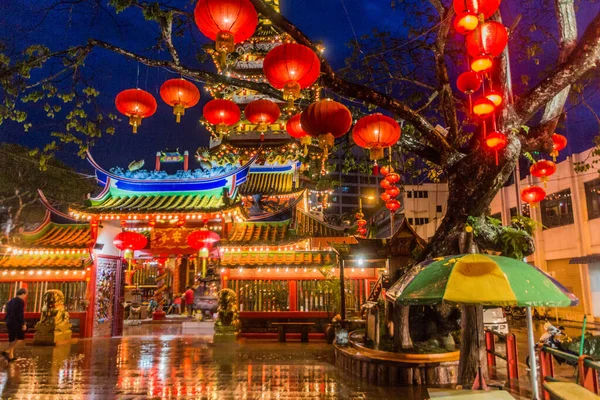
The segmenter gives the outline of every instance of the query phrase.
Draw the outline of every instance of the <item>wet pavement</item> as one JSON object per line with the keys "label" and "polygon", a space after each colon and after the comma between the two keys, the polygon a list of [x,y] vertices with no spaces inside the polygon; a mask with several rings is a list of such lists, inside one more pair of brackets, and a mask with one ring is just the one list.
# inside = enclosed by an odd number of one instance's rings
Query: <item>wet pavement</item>
{"label": "wet pavement", "polygon": [[428,398],[425,388],[394,388],[378,387],[362,383],[338,371],[333,364],[333,348],[325,343],[310,343],[244,342],[233,344],[211,344],[208,337],[189,337],[158,334],[155,327],[149,336],[133,336],[121,338],[87,339],[54,348],[26,345],[17,349],[18,360],[10,365],[0,361],[0,398],[5,399],[154,399],[297,399],[322,398],[349,399],[397,399],[418,400]]}

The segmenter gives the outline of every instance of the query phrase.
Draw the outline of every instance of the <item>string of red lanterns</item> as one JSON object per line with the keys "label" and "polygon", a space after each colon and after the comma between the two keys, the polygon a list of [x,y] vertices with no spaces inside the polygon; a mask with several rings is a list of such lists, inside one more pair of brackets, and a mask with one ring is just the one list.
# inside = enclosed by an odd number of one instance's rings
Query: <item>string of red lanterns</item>
{"label": "string of red lanterns", "polygon": [[379,172],[377,161],[384,157],[384,149],[392,146],[397,143],[401,135],[401,129],[398,123],[393,119],[378,113],[372,115],[366,116],[358,120],[352,131],[352,137],[354,141],[358,146],[369,150],[370,159],[375,161],[373,171],[376,176]]}

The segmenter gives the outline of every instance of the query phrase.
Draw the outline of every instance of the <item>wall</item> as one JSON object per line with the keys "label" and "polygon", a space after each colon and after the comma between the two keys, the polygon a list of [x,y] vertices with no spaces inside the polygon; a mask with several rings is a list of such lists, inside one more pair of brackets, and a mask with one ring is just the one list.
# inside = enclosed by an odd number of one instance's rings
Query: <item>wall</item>
{"label": "wall", "polygon": [[[419,185],[404,185],[402,202],[404,207],[404,215],[420,237],[428,239],[433,236],[443,217],[446,211],[448,196],[448,191],[447,184],[424,183]],[[420,197],[414,198],[414,192],[427,192],[427,198]],[[430,222],[426,224],[417,224],[417,218],[427,218]],[[408,192],[413,192],[412,197],[408,198]],[[438,206],[441,206],[441,212],[438,212]]]}

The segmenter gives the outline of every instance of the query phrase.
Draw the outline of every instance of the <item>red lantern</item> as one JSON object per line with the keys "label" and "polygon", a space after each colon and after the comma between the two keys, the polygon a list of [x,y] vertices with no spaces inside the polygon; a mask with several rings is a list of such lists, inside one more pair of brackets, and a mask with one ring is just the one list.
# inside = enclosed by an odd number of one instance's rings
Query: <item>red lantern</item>
{"label": "red lantern", "polygon": [[488,71],[492,68],[493,64],[493,62],[492,57],[484,55],[476,57],[471,61],[471,68],[473,72],[479,73],[483,73]]}
{"label": "red lantern", "polygon": [[361,227],[357,229],[357,231],[361,236],[365,236],[367,233],[367,229],[365,227]]}
{"label": "red lantern", "polygon": [[388,181],[387,179],[383,179],[380,183],[380,187],[384,189],[386,189],[393,185],[393,184]]}
{"label": "red lantern", "polygon": [[395,213],[401,206],[400,202],[397,200],[393,199],[386,201],[386,207],[391,213]]}
{"label": "red lantern", "polygon": [[477,26],[479,22],[477,15],[473,13],[468,12],[464,12],[456,15],[454,22],[454,27],[456,31],[460,34],[466,35],[468,33],[474,30]]}
{"label": "red lantern", "polygon": [[335,138],[341,137],[349,130],[352,125],[352,116],[349,110],[342,104],[330,99],[325,99],[313,103],[308,106],[301,115],[301,121],[303,129],[311,136],[319,139],[319,145],[324,151],[325,158],[327,157],[329,148],[333,147]]}
{"label": "red lantern", "polygon": [[237,123],[240,119],[241,112],[237,104],[230,100],[220,99],[215,99],[210,101],[204,106],[203,113],[204,118],[211,124],[216,126],[216,133],[221,134],[227,132],[227,128]]}
{"label": "red lantern", "polygon": [[176,226],[179,227],[183,227],[185,224],[185,220],[183,219],[178,219],[176,223]]}
{"label": "red lantern", "polygon": [[545,191],[541,188],[537,186],[530,185],[525,188],[521,191],[521,199],[525,202],[529,203],[531,207],[535,207],[537,203],[538,203],[544,199],[546,195]]}
{"label": "red lantern", "polygon": [[128,89],[119,93],[116,97],[115,102],[117,110],[121,113],[129,117],[129,123],[133,128],[133,133],[137,133],[137,127],[141,125],[143,119],[151,116],[157,111],[157,103],[154,97],[149,93],[140,89]]}
{"label": "red lantern", "polygon": [[553,146],[553,150],[550,154],[553,158],[554,161],[556,161],[556,157],[558,156],[559,152],[565,148],[567,144],[567,140],[565,136],[555,133],[552,136]]}
{"label": "red lantern", "polygon": [[493,21],[487,21],[477,27],[474,31],[469,33],[466,37],[466,45],[468,53],[473,57],[478,57],[482,55],[497,57],[502,53],[506,46],[508,41],[508,35],[506,27],[500,23]]}
{"label": "red lantern", "polygon": [[363,214],[365,213],[363,213],[359,211],[359,212],[355,214],[355,218],[358,219],[363,219],[365,215]]}
{"label": "red lantern", "polygon": [[390,166],[383,166],[385,167],[381,167],[380,170],[381,175],[386,176],[391,172],[394,172],[394,169]]}
{"label": "red lantern", "polygon": [[400,175],[394,172],[390,172],[386,177],[385,180],[392,184],[394,184],[400,181]]}
{"label": "red lantern", "polygon": [[148,242],[146,237],[140,233],[129,231],[123,231],[116,235],[113,241],[115,247],[120,250],[129,250],[134,251],[144,249],[147,245]]}
{"label": "red lantern", "polygon": [[186,240],[189,246],[197,250],[201,250],[205,249],[209,250],[220,240],[220,236],[215,232],[205,228],[203,228],[192,232],[188,235]]}
{"label": "red lantern", "polygon": [[482,83],[480,75],[472,71],[468,71],[461,74],[457,79],[457,86],[460,91],[468,95],[472,94],[480,88]]}
{"label": "red lantern", "polygon": [[181,79],[172,79],[163,83],[160,89],[160,95],[164,102],[173,107],[173,114],[176,115],[176,122],[180,123],[180,117],[185,114],[185,109],[195,106],[200,101],[200,93],[196,85],[184,79],[180,78]]}
{"label": "red lantern", "polygon": [[486,98],[492,102],[496,108],[500,106],[503,102],[503,98],[501,93],[497,91],[491,90],[485,94],[485,98]]}
{"label": "red lantern", "polygon": [[385,192],[380,195],[381,200],[385,202],[389,201],[391,198],[392,197]]}
{"label": "red lantern", "polygon": [[498,165],[498,152],[506,147],[507,140],[506,136],[502,133],[497,131],[493,131],[486,136],[485,141],[486,139],[486,144],[491,150],[495,151],[496,161],[496,165]]}
{"label": "red lantern", "polygon": [[273,48],[266,56],[263,62],[263,69],[265,76],[269,82],[274,88],[283,90],[283,95],[284,99],[289,101],[292,106],[294,100],[300,97],[300,90],[308,87],[315,83],[320,74],[320,61],[316,54],[308,47],[298,44],[288,43]]}
{"label": "red lantern", "polygon": [[400,189],[395,186],[390,186],[390,187],[386,189],[385,193],[389,195],[391,197],[389,198],[394,198],[398,196],[400,193]]}
{"label": "red lantern", "polygon": [[127,225],[127,221],[125,220],[121,220],[120,222],[120,226],[122,227],[126,227]]}
{"label": "red lantern", "polygon": [[156,223],[156,221],[155,220],[151,220],[148,222],[148,226],[152,228],[153,227],[155,227]]}
{"label": "red lantern", "polygon": [[307,146],[311,144],[311,138],[306,131],[302,130],[301,119],[301,114],[297,114],[289,119],[286,124],[286,130],[290,136],[300,140],[300,142],[304,147],[304,155],[306,156],[308,152]]}
{"label": "red lantern", "polygon": [[222,56],[222,63],[226,54],[233,52],[235,43],[240,43],[250,38],[255,32],[258,21],[258,15],[252,3],[248,0],[199,0],[196,5],[194,12],[194,17],[196,24],[201,32],[207,37],[216,42],[215,48]]}
{"label": "red lantern", "polygon": [[359,119],[352,130],[352,136],[355,143],[359,146],[363,148],[369,149],[371,160],[378,160],[384,157],[384,148],[394,145],[400,139],[401,131],[400,127],[394,119],[380,114],[373,114]]}
{"label": "red lantern", "polygon": [[486,19],[492,16],[498,9],[500,5],[500,0],[453,0],[454,11],[458,14],[468,12],[476,15],[483,14],[483,18]]}
{"label": "red lantern", "polygon": [[479,117],[483,119],[490,117],[494,113],[495,109],[494,103],[486,98],[483,97],[476,100],[473,106],[473,113]]}
{"label": "red lantern", "polygon": [[363,227],[367,225],[367,221],[363,219],[360,219],[356,221],[358,227]]}
{"label": "red lantern", "polygon": [[544,184],[545,188],[547,185],[547,181],[548,177],[552,175],[556,172],[557,168],[556,164],[554,162],[546,160],[540,160],[531,165],[530,169],[530,173],[535,177],[540,178]]}
{"label": "red lantern", "polygon": [[244,112],[246,119],[257,126],[257,130],[261,133],[261,141],[264,137],[264,134],[267,130],[269,125],[275,123],[280,116],[281,112],[277,104],[270,100],[264,99],[261,99],[250,102],[245,108]]}

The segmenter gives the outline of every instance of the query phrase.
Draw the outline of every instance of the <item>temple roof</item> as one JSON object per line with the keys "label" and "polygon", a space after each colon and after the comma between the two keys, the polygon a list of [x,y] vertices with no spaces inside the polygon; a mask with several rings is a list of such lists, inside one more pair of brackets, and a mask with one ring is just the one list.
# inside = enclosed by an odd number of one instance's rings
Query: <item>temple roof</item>
{"label": "temple roof", "polygon": [[286,241],[288,230],[291,220],[285,220],[287,221],[275,222],[249,222],[235,223],[232,230],[229,235],[228,240],[229,244],[249,244],[254,245],[279,244]]}
{"label": "temple roof", "polygon": [[88,253],[68,253],[55,253],[51,254],[39,253],[31,253],[13,254],[0,258],[0,268],[83,268],[90,265],[92,262]]}
{"label": "temple roof", "polygon": [[80,249],[89,248],[93,241],[89,224],[58,224],[50,222],[38,228],[38,230],[20,235],[17,239],[16,247],[33,248],[73,249],[77,248]]}
{"label": "temple roof", "polygon": [[314,216],[300,209],[296,209],[297,221],[297,232],[300,236],[323,237],[328,237],[345,236],[345,228],[334,226],[321,221]]}
{"label": "temple roof", "polygon": [[284,266],[289,265],[316,266],[331,265],[336,262],[335,253],[327,251],[300,251],[266,252],[243,252],[225,252],[220,261],[221,266]]}
{"label": "temple roof", "polygon": [[244,195],[259,193],[262,194],[288,194],[297,191],[297,184],[295,185],[293,171],[286,171],[288,172],[276,173],[250,173],[245,184],[240,188],[240,192]]}

